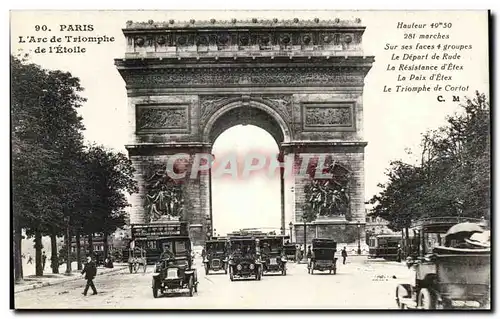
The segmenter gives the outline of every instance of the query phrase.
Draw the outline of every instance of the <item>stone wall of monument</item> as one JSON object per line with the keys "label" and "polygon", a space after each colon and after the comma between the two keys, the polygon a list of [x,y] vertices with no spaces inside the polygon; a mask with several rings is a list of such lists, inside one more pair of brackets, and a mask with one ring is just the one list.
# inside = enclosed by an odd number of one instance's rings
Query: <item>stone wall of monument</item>
{"label": "stone wall of monument", "polygon": [[[350,171],[351,178],[349,195],[350,199],[350,215],[345,218],[354,221],[365,222],[364,175],[364,152],[360,150],[357,152],[314,153],[299,153],[299,154],[319,156],[319,155],[330,156],[334,160],[343,165]],[[307,176],[296,176],[295,181],[295,219],[298,223],[302,221],[303,205],[305,198],[304,190],[306,185],[310,183],[311,179]]]}
{"label": "stone wall of monument", "polygon": [[[210,216],[209,205],[209,175],[205,173],[200,173],[196,179],[186,178],[182,180],[182,185],[184,200],[183,213],[183,217],[187,219],[191,225],[196,228],[192,233],[196,233],[195,239],[199,241],[200,234],[205,234],[207,229],[206,220],[206,216]],[[171,155],[167,154],[155,155],[131,155],[130,158],[136,171],[133,176],[138,181],[139,192],[131,196],[130,201],[132,206],[130,210],[130,220],[131,224],[148,222],[145,218],[145,198],[147,191],[147,184],[146,180],[150,177],[145,175],[148,170],[148,165],[157,164],[165,165]],[[163,152],[173,154],[186,151],[175,147],[164,149]],[[190,167],[193,161],[194,156],[191,157],[186,167]],[[188,169],[185,175],[190,176],[191,171]]]}
{"label": "stone wall of monument", "polygon": [[[293,94],[293,111],[292,128],[294,140],[301,141],[359,141],[363,139],[362,99],[361,95],[363,91],[359,88],[338,88],[335,92],[318,94]],[[363,81],[361,75],[359,80]]]}
{"label": "stone wall of monument", "polygon": [[199,116],[198,95],[180,94],[175,95],[152,95],[132,97],[129,98],[129,108],[130,144],[155,143],[184,142],[195,142],[200,140]]}

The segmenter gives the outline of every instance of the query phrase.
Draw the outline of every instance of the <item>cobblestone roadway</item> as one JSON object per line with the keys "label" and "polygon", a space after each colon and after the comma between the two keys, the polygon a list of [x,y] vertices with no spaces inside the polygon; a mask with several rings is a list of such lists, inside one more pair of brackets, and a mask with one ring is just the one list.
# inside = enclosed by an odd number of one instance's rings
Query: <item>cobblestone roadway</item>
{"label": "cobblestone roadway", "polygon": [[[199,286],[198,293],[191,297],[186,294],[153,299],[151,288],[151,273],[154,267],[149,265],[147,273],[130,274],[124,271],[98,277],[95,281],[99,294],[95,296],[89,295],[85,297],[81,294],[85,283],[83,279],[58,285],[15,294],[16,308],[101,308],[163,309],[186,308],[239,308],[270,309],[274,308],[285,309],[291,308],[378,309],[395,309],[394,294],[396,285],[401,282],[408,282],[408,272],[403,264],[397,264],[393,262],[375,261],[368,260],[364,257],[352,257],[347,265],[338,265],[337,275],[330,275],[326,272],[312,275],[307,275],[306,265],[290,263],[288,269],[287,276],[264,276],[262,281],[230,281],[227,275],[221,274],[205,276],[197,259]],[[398,279],[393,279],[394,274]]]}

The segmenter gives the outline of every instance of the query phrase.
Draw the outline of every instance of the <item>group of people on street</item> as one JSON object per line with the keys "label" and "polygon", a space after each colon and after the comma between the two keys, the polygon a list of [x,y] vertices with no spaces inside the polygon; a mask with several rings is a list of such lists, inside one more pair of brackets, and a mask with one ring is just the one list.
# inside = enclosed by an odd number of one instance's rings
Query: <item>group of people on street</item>
{"label": "group of people on street", "polygon": [[[97,295],[97,290],[93,281],[97,275],[97,271],[96,258],[94,257],[93,259],[91,254],[87,255],[85,264],[81,274],[85,276],[86,284],[83,292],[81,293],[85,296],[87,295],[89,288],[93,291],[92,295]],[[114,268],[113,260],[109,254],[104,262],[104,266],[108,268]],[[32,264],[35,262],[32,256],[29,252],[26,257],[23,253],[21,256],[22,260],[27,258],[27,264]],[[42,262],[42,268],[45,269],[47,258],[46,252],[43,251],[41,260]]]}

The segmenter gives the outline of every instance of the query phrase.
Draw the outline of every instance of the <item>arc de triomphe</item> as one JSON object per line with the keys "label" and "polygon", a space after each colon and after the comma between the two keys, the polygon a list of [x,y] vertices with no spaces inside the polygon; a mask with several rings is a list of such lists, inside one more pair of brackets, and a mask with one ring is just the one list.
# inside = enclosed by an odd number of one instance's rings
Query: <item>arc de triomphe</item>
{"label": "arc de triomphe", "polygon": [[[126,83],[128,102],[130,133],[127,149],[136,171],[135,176],[139,184],[139,193],[132,196],[131,224],[150,222],[162,216],[179,214],[190,223],[190,233],[195,243],[202,243],[212,226],[211,194],[211,179],[209,174],[201,174],[195,179],[187,179],[181,185],[168,183],[162,176],[161,168],[172,154],[184,153],[191,154],[210,153],[212,144],[219,135],[227,129],[237,124],[251,124],[263,128],[274,137],[285,160],[291,160],[298,166],[302,155],[326,155],[349,172],[348,209],[345,213],[334,212],[321,216],[307,226],[307,238],[320,237],[335,238],[340,244],[357,245],[359,238],[364,245],[365,210],[364,205],[364,148],[367,144],[363,138],[363,93],[364,79],[373,64],[374,57],[362,55],[362,36],[365,29],[360,20],[348,21],[336,19],[331,21],[311,20],[240,20],[219,21],[213,20],[207,21],[128,22],[123,30],[127,45],[124,57],[115,60],[115,64]],[[302,215],[306,184],[311,183],[310,177],[295,176],[281,179],[281,228],[288,229],[284,216],[288,216],[294,224],[294,240],[301,242],[303,235]],[[284,205],[291,201],[295,205]]]}

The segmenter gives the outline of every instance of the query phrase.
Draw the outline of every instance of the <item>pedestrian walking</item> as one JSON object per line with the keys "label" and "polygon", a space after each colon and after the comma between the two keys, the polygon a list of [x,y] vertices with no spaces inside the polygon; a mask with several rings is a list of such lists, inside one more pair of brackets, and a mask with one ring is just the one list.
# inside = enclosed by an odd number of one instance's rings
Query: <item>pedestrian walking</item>
{"label": "pedestrian walking", "polygon": [[27,264],[32,264],[33,263],[33,259],[31,255],[31,254],[28,253],[28,259]]}
{"label": "pedestrian walking", "polygon": [[402,259],[402,249],[400,245],[398,245],[397,256],[397,262],[399,262],[400,263]]}
{"label": "pedestrian walking", "polygon": [[84,268],[81,273],[83,276],[85,273],[85,278],[87,281],[84,291],[82,294],[86,297],[89,287],[93,290],[93,295],[97,295],[97,291],[93,282],[94,277],[95,278],[97,271],[96,265],[90,256],[87,256],[87,262],[84,267]]}
{"label": "pedestrian walking", "polygon": [[306,257],[308,262],[309,267],[311,265],[312,253],[311,246],[308,246]]}
{"label": "pedestrian walking", "polygon": [[345,266],[346,262],[347,254],[346,247],[344,247],[341,252],[341,255],[343,259],[343,263]]}
{"label": "pedestrian walking", "polygon": [[46,261],[47,257],[45,251],[43,251],[42,258],[42,266],[43,270],[45,269]]}

